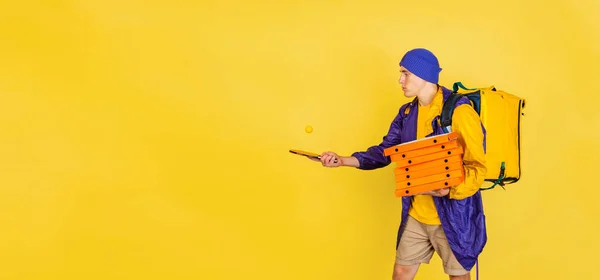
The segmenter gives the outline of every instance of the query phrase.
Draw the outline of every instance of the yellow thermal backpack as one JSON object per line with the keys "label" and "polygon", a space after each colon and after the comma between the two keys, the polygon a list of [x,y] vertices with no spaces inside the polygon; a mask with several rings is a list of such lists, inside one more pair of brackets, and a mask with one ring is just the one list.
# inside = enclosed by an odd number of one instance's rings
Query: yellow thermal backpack
{"label": "yellow thermal backpack", "polygon": [[521,177],[521,122],[525,105],[525,99],[519,97],[501,90],[497,90],[494,86],[483,88],[466,88],[460,81],[453,84],[453,93],[448,97],[443,106],[441,120],[442,128],[447,132],[451,131],[452,115],[456,103],[462,96],[466,96],[475,110],[479,115],[486,133],[486,159],[487,173],[485,177],[485,181],[493,183],[491,187],[481,188],[481,190],[493,189],[497,184],[504,188],[504,184],[511,184],[517,182]]}

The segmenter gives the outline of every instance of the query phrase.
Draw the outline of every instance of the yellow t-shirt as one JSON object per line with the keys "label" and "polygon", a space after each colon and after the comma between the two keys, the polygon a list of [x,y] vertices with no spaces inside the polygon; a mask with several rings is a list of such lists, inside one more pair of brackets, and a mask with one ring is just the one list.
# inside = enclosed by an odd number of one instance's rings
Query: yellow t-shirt
{"label": "yellow t-shirt", "polygon": [[[412,206],[409,211],[409,215],[421,223],[433,225],[440,225],[441,223],[433,199],[431,195],[415,195],[412,199]],[[417,139],[423,138],[432,132],[431,122],[436,115],[435,109],[430,111],[432,104],[425,106],[419,105],[418,111],[417,130]],[[438,92],[439,95],[442,92]]]}

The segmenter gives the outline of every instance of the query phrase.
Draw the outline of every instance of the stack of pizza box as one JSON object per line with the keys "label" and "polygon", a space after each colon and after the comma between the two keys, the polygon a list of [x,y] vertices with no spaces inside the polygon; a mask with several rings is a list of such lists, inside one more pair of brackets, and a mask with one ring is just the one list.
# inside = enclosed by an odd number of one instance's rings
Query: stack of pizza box
{"label": "stack of pizza box", "polygon": [[458,141],[458,137],[455,131],[448,133],[424,138],[390,147],[384,150],[384,154],[390,157],[392,162],[397,163],[394,170],[396,186],[395,195],[397,197],[410,196],[430,191],[454,186],[458,185],[464,181],[464,173],[462,156],[464,151]]}

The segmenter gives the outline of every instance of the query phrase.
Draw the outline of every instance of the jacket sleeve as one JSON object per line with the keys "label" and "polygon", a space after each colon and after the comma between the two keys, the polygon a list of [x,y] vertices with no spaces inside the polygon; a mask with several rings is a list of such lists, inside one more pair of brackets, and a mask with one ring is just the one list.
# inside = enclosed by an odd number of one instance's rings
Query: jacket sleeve
{"label": "jacket sleeve", "polygon": [[387,133],[380,144],[369,147],[366,151],[355,152],[351,155],[358,159],[359,163],[359,169],[366,170],[370,170],[385,167],[391,163],[390,157],[384,155],[384,149],[401,143],[401,134],[403,122],[403,112],[406,106],[402,106],[398,114],[392,122]]}
{"label": "jacket sleeve", "polygon": [[450,188],[449,198],[460,200],[474,195],[480,188],[484,181],[487,170],[486,165],[486,160],[484,148],[484,131],[483,133],[480,117],[470,105],[467,104],[456,107],[452,117],[452,130],[458,134],[458,140],[460,144],[464,148],[463,161],[464,170],[465,174],[463,183]]}

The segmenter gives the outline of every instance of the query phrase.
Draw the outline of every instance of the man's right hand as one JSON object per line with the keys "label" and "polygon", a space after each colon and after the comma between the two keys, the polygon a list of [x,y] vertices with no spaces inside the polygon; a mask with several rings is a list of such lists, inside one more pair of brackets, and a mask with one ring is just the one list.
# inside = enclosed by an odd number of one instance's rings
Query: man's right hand
{"label": "man's right hand", "polygon": [[320,160],[323,166],[326,167],[338,167],[343,165],[343,161],[341,157],[336,154],[336,153],[328,151],[321,154],[321,158]]}
{"label": "man's right hand", "polygon": [[335,167],[346,166],[359,168],[360,164],[357,158],[352,156],[350,157],[342,157],[333,152],[328,151],[321,154],[321,159],[312,159],[311,157],[311,160],[321,162],[324,167]]}

